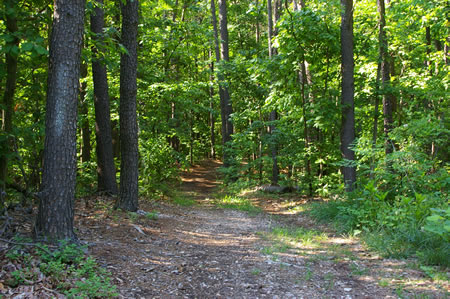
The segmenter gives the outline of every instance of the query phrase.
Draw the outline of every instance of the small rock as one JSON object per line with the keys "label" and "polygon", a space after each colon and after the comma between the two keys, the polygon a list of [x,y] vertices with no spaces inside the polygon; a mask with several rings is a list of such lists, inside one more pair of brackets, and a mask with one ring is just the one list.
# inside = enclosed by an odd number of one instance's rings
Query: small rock
{"label": "small rock", "polygon": [[349,292],[353,289],[351,288],[344,288],[344,291]]}

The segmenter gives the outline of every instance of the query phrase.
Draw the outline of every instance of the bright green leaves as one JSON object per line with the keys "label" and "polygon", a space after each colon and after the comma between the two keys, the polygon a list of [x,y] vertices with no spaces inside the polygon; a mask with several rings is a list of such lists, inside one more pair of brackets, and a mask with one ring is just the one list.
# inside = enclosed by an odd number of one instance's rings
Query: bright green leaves
{"label": "bright green leaves", "polygon": [[441,209],[431,209],[433,213],[432,215],[426,218],[426,224],[423,228],[427,231],[436,234],[440,236],[448,241],[450,240],[450,207],[445,210]]}
{"label": "bright green leaves", "polygon": [[43,42],[44,42],[43,38],[38,37],[34,40],[32,40],[21,43],[20,48],[21,52],[29,53],[32,57],[35,56],[42,55],[47,56],[48,54],[48,50],[43,46]]}

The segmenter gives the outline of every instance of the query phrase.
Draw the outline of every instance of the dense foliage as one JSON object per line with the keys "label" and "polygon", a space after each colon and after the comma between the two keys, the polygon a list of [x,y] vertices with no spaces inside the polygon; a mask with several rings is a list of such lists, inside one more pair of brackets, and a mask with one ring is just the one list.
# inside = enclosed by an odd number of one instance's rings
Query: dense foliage
{"label": "dense foliage", "polygon": [[[354,16],[355,65],[356,161],[343,161],[339,150],[341,114],[340,95],[341,70],[339,33],[340,9],[339,1],[310,0],[300,4],[295,1],[276,1],[279,18],[273,43],[277,53],[270,60],[267,48],[267,3],[255,0],[228,1],[230,60],[216,63],[214,56],[214,38],[208,1],[141,0],[138,55],[138,110],[141,196],[151,196],[168,180],[176,178],[178,169],[215,154],[221,157],[225,149],[234,157],[233,164],[223,172],[236,184],[249,186],[270,183],[273,163],[272,148],[276,144],[281,185],[296,186],[305,195],[334,198],[316,213],[341,220],[346,230],[380,232],[392,237],[375,246],[392,248],[392,255],[403,256],[415,253],[431,264],[449,264],[450,211],[448,207],[449,173],[448,154],[449,142],[448,101],[449,67],[448,8],[443,1],[415,0],[393,0],[386,6],[386,29],[389,48],[391,84],[386,91],[380,81],[378,19],[376,1],[355,1]],[[14,99],[13,131],[0,134],[0,154],[8,157],[6,193],[1,195],[2,205],[11,206],[40,188],[42,164],[49,28],[51,19],[52,6],[45,1],[16,1],[15,7],[2,10],[0,25],[1,60],[10,52],[18,57],[16,92]],[[89,67],[87,75],[80,80],[85,83],[85,98],[80,100],[78,185],[79,195],[95,192],[96,155],[94,150],[88,160],[81,163],[82,154],[95,147],[95,124],[92,75],[89,62],[92,58],[93,35],[86,24],[83,60]],[[108,68],[113,142],[118,143],[119,56],[127,51],[119,41],[120,14],[118,1],[105,1],[104,60]],[[225,76],[232,98],[234,132],[230,145],[220,145],[220,108],[217,77],[219,73]],[[358,179],[355,192],[345,196],[340,168],[349,163],[356,166]],[[388,136],[384,135],[382,97],[386,93],[394,94],[393,129]],[[0,63],[0,92],[3,96],[7,75],[6,64]],[[7,15],[17,17],[18,30],[12,33],[6,26]],[[86,14],[92,13],[96,1],[87,1]],[[270,111],[277,111],[278,119],[270,120]],[[393,148],[392,154],[386,154],[385,146]],[[116,146],[116,166],[120,165],[118,151]],[[88,130],[80,130],[86,122]],[[11,44],[18,37],[19,45]]]}

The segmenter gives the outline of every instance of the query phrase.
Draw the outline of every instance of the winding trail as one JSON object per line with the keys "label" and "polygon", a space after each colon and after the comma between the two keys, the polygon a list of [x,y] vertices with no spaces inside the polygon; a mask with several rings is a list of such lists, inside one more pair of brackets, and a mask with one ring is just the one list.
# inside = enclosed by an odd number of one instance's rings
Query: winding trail
{"label": "winding trail", "polygon": [[[402,280],[401,287],[403,294],[426,294],[433,298],[438,298],[445,293],[426,281],[420,272],[405,267],[406,262],[382,259],[365,250],[356,240],[339,237],[325,227],[320,227],[302,213],[289,212],[287,206],[300,199],[292,196],[288,198],[263,197],[257,193],[250,199],[268,211],[255,215],[235,210],[218,208],[211,202],[219,185],[217,170],[221,163],[213,161],[206,161],[183,174],[178,196],[182,200],[195,200],[198,204],[191,206],[174,205],[167,200],[142,202],[141,206],[144,211],[158,211],[158,219],[139,215],[114,211],[105,213],[100,209],[86,212],[76,217],[81,237],[90,244],[90,251],[100,263],[113,273],[114,280],[121,298],[399,298],[399,286],[393,283],[393,279]],[[277,227],[303,227],[305,232],[323,230],[322,238],[318,244],[300,243],[287,245],[270,237],[272,230]]]}

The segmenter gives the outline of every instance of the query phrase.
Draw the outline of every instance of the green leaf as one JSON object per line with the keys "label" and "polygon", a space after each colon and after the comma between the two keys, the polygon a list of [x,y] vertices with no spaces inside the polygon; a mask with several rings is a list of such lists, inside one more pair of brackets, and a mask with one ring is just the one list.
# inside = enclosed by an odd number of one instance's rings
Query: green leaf
{"label": "green leaf", "polygon": [[40,55],[48,55],[48,53],[47,49],[46,49],[43,47],[39,45],[35,45],[34,48],[36,52]]}
{"label": "green leaf", "polygon": [[28,52],[32,50],[33,48],[33,43],[27,42],[21,44],[21,49],[26,52]]}

